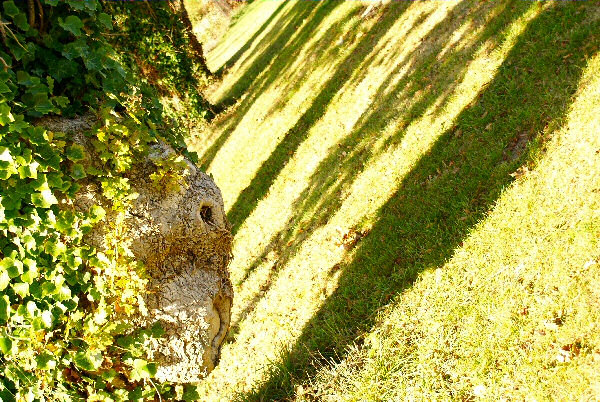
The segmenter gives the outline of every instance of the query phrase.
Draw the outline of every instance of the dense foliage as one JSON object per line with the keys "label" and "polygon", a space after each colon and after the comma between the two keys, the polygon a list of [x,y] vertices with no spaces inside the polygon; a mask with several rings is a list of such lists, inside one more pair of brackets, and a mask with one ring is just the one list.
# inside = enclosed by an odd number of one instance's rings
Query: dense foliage
{"label": "dense foliage", "polygon": [[[163,113],[160,103],[140,89],[139,79],[128,70],[106,38],[114,35],[113,19],[97,0],[41,0],[20,2],[3,1],[0,10],[0,246],[0,399],[5,400],[136,400],[158,398],[157,392],[168,398],[190,398],[181,386],[154,383],[151,378],[157,367],[145,360],[145,346],[150,338],[161,336],[160,326],[144,329],[132,328],[127,319],[144,305],[140,295],[146,283],[143,270],[128,251],[123,224],[128,203],[135,198],[124,174],[148,149],[149,144],[158,139]],[[86,211],[78,211],[71,202],[85,179],[101,183],[103,195],[112,201],[118,219],[103,223],[109,228],[104,250],[97,250],[84,243],[84,236],[105,217],[106,211],[97,205]],[[47,131],[39,121],[49,115],[73,116],[94,113],[99,123],[88,133],[100,159],[101,169],[81,163],[87,156],[85,150],[64,133]],[[171,134],[166,140],[182,142]]]}
{"label": "dense foliage", "polygon": [[191,31],[191,23],[182,1],[164,1],[139,3],[134,1],[115,2],[109,1],[104,3],[114,17],[117,33],[108,38],[121,53],[130,69],[134,70],[139,69],[142,77],[158,89],[161,95],[180,98],[179,107],[184,107],[187,122],[191,118],[212,118],[214,114],[213,107],[203,96],[199,90],[207,84],[210,73],[200,45]]}

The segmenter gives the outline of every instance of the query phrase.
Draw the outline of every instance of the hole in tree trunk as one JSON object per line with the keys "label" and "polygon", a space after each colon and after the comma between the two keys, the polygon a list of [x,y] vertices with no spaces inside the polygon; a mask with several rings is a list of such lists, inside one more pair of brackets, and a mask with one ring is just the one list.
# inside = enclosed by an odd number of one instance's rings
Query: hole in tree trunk
{"label": "hole in tree trunk", "polygon": [[203,206],[202,208],[201,206],[200,215],[202,220],[207,223],[214,223],[212,219],[212,211],[211,207],[207,206]]}

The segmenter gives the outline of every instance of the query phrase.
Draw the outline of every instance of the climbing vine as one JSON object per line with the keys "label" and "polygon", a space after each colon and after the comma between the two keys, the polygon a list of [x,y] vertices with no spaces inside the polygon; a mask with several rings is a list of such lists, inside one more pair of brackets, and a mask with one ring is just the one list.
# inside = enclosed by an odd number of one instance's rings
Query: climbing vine
{"label": "climbing vine", "polygon": [[[141,296],[147,281],[143,269],[127,248],[124,226],[128,204],[135,198],[125,174],[133,163],[148,152],[149,145],[161,139],[181,145],[181,140],[162,124],[164,112],[160,104],[121,59],[108,39],[116,32],[114,19],[98,0],[1,1],[0,16],[0,219],[0,399],[5,400],[128,400],[191,399],[193,390],[172,384],[152,382],[157,367],[146,359],[146,346],[151,339],[163,335],[160,326],[134,329],[127,319],[144,307]],[[91,114],[98,123],[86,132],[100,159],[93,164],[82,163],[89,157],[84,148],[63,132],[44,129],[43,119],[53,115],[70,117]],[[85,180],[100,183],[104,197],[110,200],[115,218],[106,223],[106,211],[97,204],[82,212],[74,206],[73,201]],[[100,222],[106,226],[105,249],[98,250],[85,243],[85,236]]]}
{"label": "climbing vine", "polygon": [[144,77],[164,96],[175,96],[183,101],[179,103],[186,109],[187,118],[212,118],[214,114],[213,106],[204,98],[200,90],[208,84],[210,74],[200,45],[191,31],[191,24],[182,0],[172,1],[142,2],[128,1],[116,2],[112,1],[104,2],[115,18],[115,27],[118,33],[108,38],[124,56],[124,60],[132,70],[139,69]]}

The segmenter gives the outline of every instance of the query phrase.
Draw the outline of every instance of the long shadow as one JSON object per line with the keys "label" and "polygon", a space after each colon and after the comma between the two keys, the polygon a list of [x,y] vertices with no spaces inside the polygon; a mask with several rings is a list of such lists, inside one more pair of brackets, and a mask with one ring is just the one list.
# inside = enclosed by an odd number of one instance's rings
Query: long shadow
{"label": "long shadow", "polygon": [[597,51],[600,43],[600,23],[583,24],[588,3],[554,6],[533,20],[519,38],[492,81],[472,105],[461,112],[452,128],[446,131],[404,179],[396,192],[378,212],[378,218],[370,233],[359,242],[352,261],[337,267],[341,272],[337,288],[306,326],[296,345],[284,355],[282,364],[272,367],[268,380],[252,392],[237,397],[248,400],[273,400],[291,397],[297,384],[307,380],[316,370],[315,355],[326,361],[342,359],[348,346],[358,341],[374,325],[376,311],[389,302],[392,297],[410,287],[423,270],[443,266],[477,222],[485,217],[502,191],[513,179],[511,175],[520,165],[527,162],[530,154],[526,152],[520,154],[516,145],[525,133],[527,141],[535,140],[534,148],[542,145],[533,136],[543,130],[545,126],[562,124],[575,91],[587,58]]}
{"label": "long shadow", "polygon": [[271,23],[286,5],[286,2],[282,1],[280,5],[276,9],[262,25],[256,31],[237,52],[233,55],[214,73],[217,77],[221,77],[227,69],[237,62],[242,55],[249,49],[254,42],[260,35]]}
{"label": "long shadow", "polygon": [[[218,107],[221,110],[234,104],[239,96],[248,90],[248,94],[236,108],[234,118],[228,119],[227,126],[219,136],[200,158],[201,167],[206,170],[210,165],[221,148],[252,106],[257,98],[278,78],[281,72],[286,70],[294,60],[292,54],[305,45],[318,28],[324,18],[343,2],[336,1],[326,1],[314,6],[312,2],[298,1],[290,10],[284,13],[265,36],[257,47],[263,49],[261,54],[257,56],[241,78],[235,83]],[[323,48],[323,44],[317,44],[312,51],[316,52]],[[305,19],[309,20],[300,30],[296,29]]]}
{"label": "long shadow", "polygon": [[[276,58],[280,56],[282,51],[289,51],[293,45],[289,42],[295,34],[307,39],[307,33],[314,31],[327,15],[342,3],[337,1],[331,1],[321,2],[316,6],[310,3],[299,1],[281,18],[277,21],[257,46],[257,50],[262,48],[261,53],[255,57],[252,63],[230,89],[220,103],[221,106],[229,106],[236,102],[237,98],[246,92],[250,86],[254,86],[257,78]],[[297,37],[294,41],[298,46],[304,44],[305,40],[298,41]],[[304,26],[305,19],[310,21]],[[299,31],[298,27],[304,25]]]}
{"label": "long shadow", "polygon": [[267,159],[263,163],[250,183],[240,194],[230,209],[227,217],[232,224],[232,233],[236,234],[241,225],[254,210],[259,202],[267,192],[283,168],[306,137],[309,130],[322,115],[327,106],[338,92],[346,83],[359,65],[364,61],[365,56],[372,52],[382,37],[387,33],[394,23],[402,14],[408,6],[407,2],[392,8],[382,21],[375,25],[373,29],[339,65],[338,69],[323,87],[311,105],[299,119],[293,127],[286,132],[283,138]]}
{"label": "long shadow", "polygon": [[[279,268],[286,265],[289,258],[297,252],[302,244],[317,228],[327,223],[328,219],[338,210],[343,201],[342,194],[352,183],[355,176],[374,155],[374,143],[380,138],[379,134],[392,119],[402,116],[404,127],[418,117],[434,103],[444,104],[441,100],[457,86],[466,71],[465,64],[484,41],[496,39],[497,34],[509,23],[517,18],[527,9],[528,5],[521,2],[519,8],[507,6],[516,2],[512,0],[483,28],[481,34],[468,45],[457,51],[448,51],[445,67],[439,68],[436,63],[438,54],[446,44],[447,33],[459,28],[464,22],[480,19],[497,7],[488,2],[473,6],[465,2],[434,27],[423,42],[408,54],[403,62],[399,63],[377,90],[374,107],[363,113],[354,130],[320,164],[311,178],[310,186],[294,204],[294,214],[287,228],[276,234],[262,252],[247,268],[243,281],[259,266],[271,250],[283,248],[274,267],[270,271],[261,288],[262,294],[268,291]],[[400,113],[392,106],[400,99],[415,98],[419,92],[425,94],[407,110]],[[243,309],[235,326],[252,310],[262,297],[258,293]],[[390,89],[394,76],[409,65],[409,72]],[[387,146],[400,141],[403,135],[402,131],[388,138]],[[301,240],[290,227],[304,227]],[[427,15],[423,15],[413,26],[426,19]],[[463,68],[457,69],[454,64],[459,64]],[[450,63],[456,59],[461,63]]]}

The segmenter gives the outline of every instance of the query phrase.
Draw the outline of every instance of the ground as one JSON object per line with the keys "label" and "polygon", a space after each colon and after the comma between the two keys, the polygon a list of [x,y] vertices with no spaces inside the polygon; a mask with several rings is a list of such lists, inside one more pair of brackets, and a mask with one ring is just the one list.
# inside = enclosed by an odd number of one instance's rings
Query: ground
{"label": "ground", "polygon": [[203,400],[341,399],[356,400],[451,399],[591,399],[600,398],[600,264],[600,54],[600,8],[594,2],[460,1],[392,2],[366,10],[370,2],[254,1],[237,9],[227,33],[207,55],[210,67],[222,77],[207,96],[226,110],[208,127],[198,131],[190,145],[223,192],[225,207],[235,235],[231,275],[235,293],[230,334],[223,349],[220,364],[197,389]]}

